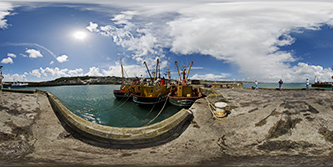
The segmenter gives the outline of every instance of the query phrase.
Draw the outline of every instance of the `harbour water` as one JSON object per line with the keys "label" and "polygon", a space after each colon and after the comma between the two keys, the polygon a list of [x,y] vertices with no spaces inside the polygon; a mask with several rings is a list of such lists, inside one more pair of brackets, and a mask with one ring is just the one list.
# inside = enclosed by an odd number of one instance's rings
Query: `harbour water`
{"label": "harbour water", "polygon": [[[116,127],[139,127],[145,125],[157,116],[164,104],[152,106],[143,106],[137,105],[133,102],[131,98],[127,99],[118,100],[114,97],[113,92],[114,89],[119,89],[120,85],[79,85],[77,86],[64,86],[42,87],[38,87],[39,90],[49,91],[54,95],[71,111],[77,115],[89,121],[104,125]],[[150,124],[159,122],[175,114],[179,109],[169,104],[167,104],[160,115]],[[25,89],[35,90],[37,87],[29,87]]]}

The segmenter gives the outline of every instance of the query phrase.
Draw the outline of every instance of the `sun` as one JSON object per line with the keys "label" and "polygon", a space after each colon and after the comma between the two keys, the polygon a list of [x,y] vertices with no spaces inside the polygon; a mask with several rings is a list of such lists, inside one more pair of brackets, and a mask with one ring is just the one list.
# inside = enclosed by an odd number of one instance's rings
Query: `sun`
{"label": "sun", "polygon": [[78,31],[73,34],[73,35],[75,39],[80,40],[84,40],[87,36],[88,35],[84,32],[82,31]]}

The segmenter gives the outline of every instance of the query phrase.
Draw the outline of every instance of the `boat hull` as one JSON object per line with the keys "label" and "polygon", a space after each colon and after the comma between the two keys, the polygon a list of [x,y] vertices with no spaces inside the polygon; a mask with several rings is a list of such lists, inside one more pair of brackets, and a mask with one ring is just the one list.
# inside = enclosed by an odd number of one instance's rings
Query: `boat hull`
{"label": "boat hull", "polygon": [[115,98],[116,96],[116,99],[130,98],[132,95],[129,93],[122,92],[121,90],[115,90],[113,91]]}
{"label": "boat hull", "polygon": [[135,104],[147,105],[151,105],[158,104],[164,102],[168,99],[168,96],[167,95],[156,97],[148,97],[136,95],[133,95],[133,102],[137,103]]}
{"label": "boat hull", "polygon": [[4,88],[21,88],[28,87],[28,85],[3,85]]}
{"label": "boat hull", "polygon": [[203,96],[193,97],[177,97],[169,95],[168,98],[169,98],[169,102],[173,105],[177,107],[183,108],[187,108],[191,107],[194,102],[198,99],[202,97]]}
{"label": "boat hull", "polygon": [[315,87],[326,87],[327,88],[332,87],[332,84],[330,83],[324,83],[322,84],[313,84],[310,86]]}

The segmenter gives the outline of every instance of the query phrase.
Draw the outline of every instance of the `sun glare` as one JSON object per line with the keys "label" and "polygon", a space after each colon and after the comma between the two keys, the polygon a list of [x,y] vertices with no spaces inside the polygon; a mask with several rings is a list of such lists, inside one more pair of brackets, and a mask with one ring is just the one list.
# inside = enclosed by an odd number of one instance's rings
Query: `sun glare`
{"label": "sun glare", "polygon": [[79,31],[77,32],[75,32],[73,36],[75,37],[73,38],[80,40],[84,40],[86,38],[87,34],[85,32]]}

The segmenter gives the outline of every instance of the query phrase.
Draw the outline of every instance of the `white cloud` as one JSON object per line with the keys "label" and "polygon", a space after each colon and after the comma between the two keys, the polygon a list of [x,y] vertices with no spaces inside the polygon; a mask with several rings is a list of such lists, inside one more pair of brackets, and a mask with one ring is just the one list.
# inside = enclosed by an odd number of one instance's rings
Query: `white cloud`
{"label": "white cloud", "polygon": [[54,61],[52,61],[51,60],[50,65],[54,64]]}
{"label": "white cloud", "polygon": [[6,64],[10,64],[8,63],[13,64],[14,63],[12,58],[11,57],[7,57],[7,58],[2,59],[1,63]]}
{"label": "white cloud", "polygon": [[221,75],[217,75],[213,74],[209,73],[211,74],[198,75],[200,74],[195,74],[191,77],[189,78],[193,80],[193,79],[206,80],[210,80],[221,81],[230,80],[230,78],[227,78],[231,76],[231,74],[225,73],[221,73]]}
{"label": "white cloud", "polygon": [[[166,25],[166,23],[161,24],[143,23],[135,23],[131,22],[132,18],[138,13],[134,11],[125,11],[120,14],[114,16],[112,19],[117,26],[110,25],[100,26],[98,27],[97,23],[93,23],[91,22],[87,29],[93,32],[97,32],[104,36],[111,37],[116,44],[124,48],[128,51],[132,53],[131,58],[135,60],[141,64],[145,61],[149,64],[154,63],[156,57],[162,57],[163,55],[162,46],[156,37],[155,33],[160,33],[154,30],[162,30],[167,29],[162,25]],[[94,25],[94,28],[91,28],[91,25]],[[155,28],[158,24],[159,28]],[[164,41],[165,38],[159,40]]]}
{"label": "white cloud", "polygon": [[26,75],[22,74],[24,75],[17,74],[17,73],[12,75],[10,74],[3,74],[4,77],[3,82],[11,82],[16,81],[27,82],[28,80],[26,79]]}
{"label": "white cloud", "polygon": [[41,66],[40,69],[41,74],[43,74],[45,76],[50,76],[48,75],[56,77],[65,76],[69,76],[65,73],[69,70],[65,68],[66,69],[59,69],[58,67],[52,68],[46,67],[44,70]]}
{"label": "white cloud", "polygon": [[[175,53],[186,54],[199,53],[212,56],[236,66],[243,77],[252,80],[259,80],[274,81],[284,77],[292,82],[298,80],[303,82],[304,77],[313,73],[325,78],[331,74],[330,69],[309,65],[305,66],[302,62],[292,66],[298,61],[290,52],[282,52],[279,47],[292,44],[296,40],[289,35],[292,31],[302,33],[302,29],[318,30],[321,25],[326,24],[333,25],[333,3],[312,1],[272,2],[263,1],[253,2],[244,2],[220,1],[221,3],[208,3],[200,0],[189,2],[185,1],[159,2],[151,5],[149,0],[144,3],[129,0],[125,2],[116,0],[111,2],[99,2],[106,4],[126,6],[128,10],[121,12],[113,17],[114,24],[100,26],[96,23],[90,22],[86,28],[90,31],[106,36],[111,37],[116,44],[126,49],[130,54],[125,53],[141,64],[144,60],[150,65],[156,63],[156,58],[160,57],[165,68],[165,59],[163,49],[170,49]],[[96,67],[92,67],[88,73],[95,75],[111,74],[111,70],[115,72],[116,67],[110,67],[107,71]],[[208,75],[197,75],[203,78],[216,77]],[[0,11],[8,11],[0,5]],[[0,14],[0,18],[6,14]],[[218,78],[225,75],[217,75]]]}
{"label": "white cloud", "polygon": [[41,77],[41,74],[38,69],[33,69],[35,70],[32,70],[29,74],[33,76],[37,76],[35,77],[39,78]]}
{"label": "white cloud", "polygon": [[[306,2],[300,1],[286,2],[269,2],[265,1],[251,2],[237,2],[207,3],[203,2],[197,3],[190,3],[185,7],[183,1],[176,5],[160,3],[152,8],[148,5],[144,8],[139,8],[135,10],[124,11],[112,18],[116,26],[111,25],[99,26],[95,23],[90,23],[90,27],[95,26],[90,31],[98,32],[102,35],[112,37],[115,43],[133,53],[132,58],[141,63],[146,60],[148,64],[153,64],[156,57],[163,55],[163,48],[171,48],[171,51],[180,54],[189,54],[198,53],[212,56],[218,59],[234,65],[245,78],[272,81],[282,78],[288,78],[291,73],[293,73],[293,68],[290,64],[299,60],[290,53],[279,50],[279,47],[289,45],[295,42],[295,39],[288,35],[292,32],[302,33],[302,29],[314,30],[318,30],[321,25],[325,24],[333,25],[333,4],[329,2]],[[139,22],[136,18],[141,18],[149,15],[149,18],[146,17]],[[159,16],[153,15],[159,12]]]}
{"label": "white cloud", "polygon": [[279,46],[291,45],[295,40],[288,34],[293,31],[297,31],[299,28],[312,29],[318,29],[324,23],[329,23],[333,18],[332,11],[333,3],[311,2],[236,2],[233,3],[225,3],[203,4],[186,8],[180,11],[180,16],[175,20],[168,22],[171,29],[171,35],[173,39],[171,50],[176,53],[185,54],[199,53],[210,55],[238,66],[239,72],[246,76],[256,79],[275,80],[281,78],[286,78],[294,69],[288,64],[297,60],[290,53],[279,51]]}
{"label": "white cloud", "polygon": [[121,12],[121,14],[115,15],[113,19],[110,20],[115,21],[115,24],[130,24],[129,21],[130,20],[132,19],[134,15],[136,15],[137,12],[135,11],[123,11],[125,12]]}
{"label": "white cloud", "polygon": [[[56,59],[57,57],[52,51],[45,47],[41,45],[34,43],[6,43],[6,45],[17,46],[34,46],[42,49],[46,51],[50,54]],[[37,51],[33,49],[31,49],[33,50],[29,52],[32,52]],[[24,57],[26,57],[26,55],[22,54],[20,54]],[[38,57],[39,56],[42,55],[37,53]]]}
{"label": "white cloud", "polygon": [[17,56],[16,55],[12,53],[8,53],[7,56],[9,57],[16,58]]}
{"label": "white cloud", "polygon": [[83,72],[82,74],[83,70],[82,68],[78,68],[80,69],[70,70],[69,69],[68,74],[71,76],[83,76]]}
{"label": "white cloud", "polygon": [[89,70],[89,72],[84,75],[93,76],[102,76],[104,75],[100,73],[100,69],[97,67],[90,67]]}
{"label": "white cloud", "polygon": [[48,67],[44,68],[40,67],[39,69],[35,69],[30,72],[29,73],[29,74],[38,78],[41,78],[42,74],[45,77],[49,77],[50,79],[54,77],[60,77],[77,76],[83,76],[83,69],[80,68],[72,70],[68,70],[67,68],[61,69],[57,68],[59,67],[52,68]]}
{"label": "white cloud", "polygon": [[23,57],[29,57],[27,55],[21,53],[19,54]]}
{"label": "white cloud", "polygon": [[292,67],[291,69],[291,73],[288,74],[285,80],[298,81],[305,81],[306,77],[307,78],[310,80],[314,80],[314,76],[317,76],[318,80],[322,82],[332,82],[332,80],[333,72],[331,68],[324,68],[320,66],[309,65],[305,63],[298,63],[297,65]]}
{"label": "white cloud", "polygon": [[27,53],[29,54],[29,58],[34,58],[43,57],[43,56],[40,52],[40,51],[33,49],[27,49],[26,52]]}
{"label": "white cloud", "polygon": [[193,68],[193,70],[204,69],[204,67],[191,67],[191,71]]}
{"label": "white cloud", "polygon": [[62,55],[56,58],[58,62],[62,63],[66,61],[68,61],[68,56],[66,55]]}
{"label": "white cloud", "polygon": [[[140,65],[123,65],[124,73],[125,77],[137,77],[146,76],[146,68],[144,66]],[[117,61],[115,66],[109,66],[108,70],[101,69],[104,75],[105,76],[122,76],[121,71],[121,67],[119,61],[118,63]]]}
{"label": "white cloud", "polygon": [[10,11],[14,8],[13,7],[11,3],[1,2],[0,3],[0,28],[2,29],[6,29],[8,27],[7,20],[4,18],[7,16],[12,14],[8,11]]}
{"label": "white cloud", "polygon": [[100,30],[98,28],[98,24],[96,23],[91,22],[90,21],[89,26],[85,27],[91,32],[99,32]]}

